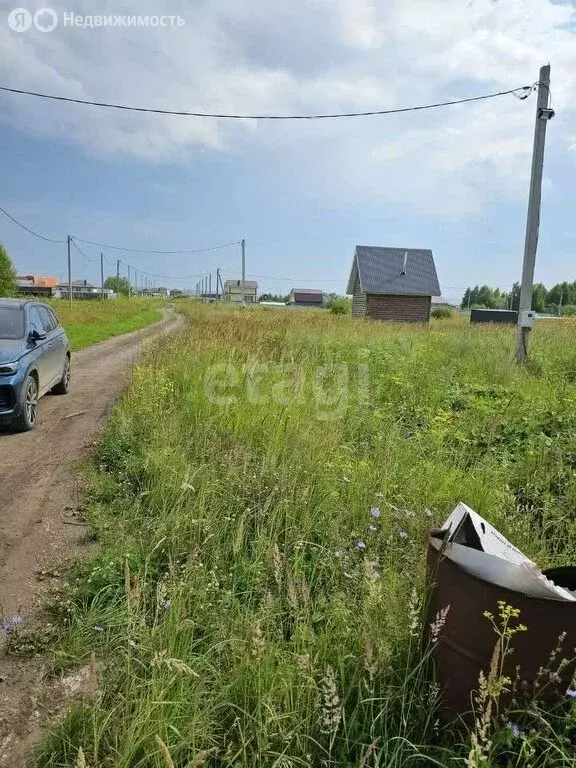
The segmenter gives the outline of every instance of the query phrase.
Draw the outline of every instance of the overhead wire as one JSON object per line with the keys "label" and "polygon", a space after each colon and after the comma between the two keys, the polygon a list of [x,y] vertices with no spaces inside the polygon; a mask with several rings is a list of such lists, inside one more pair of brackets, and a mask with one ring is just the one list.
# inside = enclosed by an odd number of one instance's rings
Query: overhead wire
{"label": "overhead wire", "polygon": [[58,240],[47,237],[31,229],[22,223],[2,207],[0,205],[0,211],[8,218],[24,230],[30,234],[38,238],[47,242],[58,244],[64,244],[66,240]]}
{"label": "overhead wire", "polygon": [[93,101],[1,86],[0,90],[6,92],[60,102],[142,113],[202,118],[242,120],[317,120],[389,115],[444,107],[490,99],[512,94],[520,98],[527,98],[533,90],[534,85],[526,85],[515,88],[472,97],[398,108],[364,111],[333,113],[283,115],[273,114],[243,114],[199,112],[142,107],[106,102]]}

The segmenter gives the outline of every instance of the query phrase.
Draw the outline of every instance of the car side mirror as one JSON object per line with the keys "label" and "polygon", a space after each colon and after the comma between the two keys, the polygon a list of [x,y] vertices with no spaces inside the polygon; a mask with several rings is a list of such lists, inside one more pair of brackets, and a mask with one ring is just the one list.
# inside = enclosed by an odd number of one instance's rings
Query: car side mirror
{"label": "car side mirror", "polygon": [[47,336],[46,332],[37,330],[38,329],[34,329],[30,332],[29,337],[29,339],[34,342],[44,340],[48,337]]}

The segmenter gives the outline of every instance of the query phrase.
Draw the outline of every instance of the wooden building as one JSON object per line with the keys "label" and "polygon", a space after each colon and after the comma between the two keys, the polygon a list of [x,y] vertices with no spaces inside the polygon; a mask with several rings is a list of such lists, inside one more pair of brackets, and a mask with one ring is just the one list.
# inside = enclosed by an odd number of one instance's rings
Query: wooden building
{"label": "wooden building", "polygon": [[441,294],[432,251],[425,249],[412,249],[366,246],[356,246],[347,292],[353,299],[353,317],[363,317],[392,322],[429,323],[432,296],[437,296]]}

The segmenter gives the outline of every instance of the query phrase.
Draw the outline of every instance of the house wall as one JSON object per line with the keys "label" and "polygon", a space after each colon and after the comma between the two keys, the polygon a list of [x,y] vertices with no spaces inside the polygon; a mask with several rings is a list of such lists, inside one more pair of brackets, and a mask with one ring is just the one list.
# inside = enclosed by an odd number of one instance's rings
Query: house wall
{"label": "house wall", "polygon": [[356,276],[353,295],[352,308],[352,317],[365,317],[366,315],[367,295],[360,290],[360,285],[358,276]]}
{"label": "house wall", "polygon": [[225,295],[225,299],[237,303],[242,303],[245,294],[245,301],[248,303],[254,303],[256,300],[257,291],[255,288],[247,287],[242,292],[242,288],[238,286],[234,286],[227,289]]}
{"label": "house wall", "polygon": [[430,318],[431,297],[425,296],[385,295],[368,294],[366,298],[366,317],[381,321],[415,323],[428,323]]}

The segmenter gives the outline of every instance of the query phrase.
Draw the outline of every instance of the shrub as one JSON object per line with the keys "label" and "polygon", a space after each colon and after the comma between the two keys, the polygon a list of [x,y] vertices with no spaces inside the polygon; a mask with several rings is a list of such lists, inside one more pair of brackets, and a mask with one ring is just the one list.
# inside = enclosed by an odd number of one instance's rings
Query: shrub
{"label": "shrub", "polygon": [[327,306],[333,314],[339,315],[343,315],[350,314],[352,306],[351,300],[343,297],[335,297],[328,302]]}
{"label": "shrub", "polygon": [[439,306],[433,308],[431,312],[431,316],[435,319],[450,319],[453,315],[452,309],[446,306]]}

